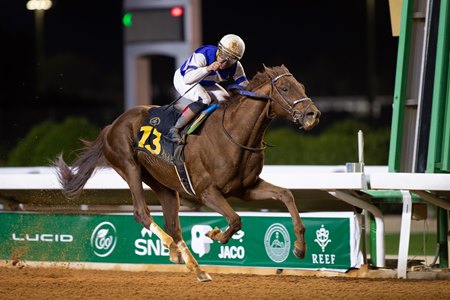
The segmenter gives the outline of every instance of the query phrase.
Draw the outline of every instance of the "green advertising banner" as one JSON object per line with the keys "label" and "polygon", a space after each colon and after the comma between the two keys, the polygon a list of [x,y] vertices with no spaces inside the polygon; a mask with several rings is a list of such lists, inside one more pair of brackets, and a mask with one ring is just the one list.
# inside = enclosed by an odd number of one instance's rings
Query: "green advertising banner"
{"label": "green advertising banner", "polygon": [[[223,217],[215,213],[180,213],[180,219],[184,238],[200,265],[256,267],[266,267],[284,269],[323,269],[341,271],[359,267],[362,262],[362,256],[359,250],[360,230],[356,217],[352,212],[302,213],[301,216],[306,228],[307,253],[305,259],[298,259],[293,255],[292,250],[295,239],[292,222],[289,213],[248,213],[238,213],[242,218],[242,230],[236,233],[227,244],[221,244],[206,237],[205,233],[217,227],[224,231],[228,225]],[[11,213],[1,212],[0,217],[0,259],[12,260],[66,262],[149,264],[170,264],[168,249],[164,248],[157,236],[134,221],[133,214],[100,214],[92,215],[28,213]],[[155,221],[163,228],[164,221],[161,213],[153,213]]]}

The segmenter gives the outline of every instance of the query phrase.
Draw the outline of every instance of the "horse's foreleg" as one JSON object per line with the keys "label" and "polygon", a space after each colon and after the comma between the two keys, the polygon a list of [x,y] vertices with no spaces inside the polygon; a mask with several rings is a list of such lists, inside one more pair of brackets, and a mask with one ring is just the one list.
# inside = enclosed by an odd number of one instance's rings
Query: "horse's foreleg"
{"label": "horse's foreleg", "polygon": [[246,201],[261,200],[266,200],[270,199],[282,201],[286,206],[292,218],[294,227],[294,232],[298,240],[294,243],[294,247],[293,251],[294,255],[300,258],[304,258],[306,251],[306,244],[304,236],[305,231],[305,227],[301,219],[293,196],[290,190],[268,183],[261,179],[251,188],[247,189],[242,199]]}
{"label": "horse's foreleg", "polygon": [[221,230],[217,228],[207,233],[207,236],[214,240],[216,240],[223,244],[227,243],[234,234],[241,229],[242,225],[240,216],[235,212],[228,202],[218,190],[214,188],[208,188],[202,192],[201,197],[203,203],[210,208],[224,216],[227,220],[229,226],[226,231],[222,232]]}

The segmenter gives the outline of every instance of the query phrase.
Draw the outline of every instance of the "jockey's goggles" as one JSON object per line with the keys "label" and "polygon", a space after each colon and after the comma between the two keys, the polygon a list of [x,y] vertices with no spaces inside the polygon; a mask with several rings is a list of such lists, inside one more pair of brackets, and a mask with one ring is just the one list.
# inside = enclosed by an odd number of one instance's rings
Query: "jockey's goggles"
{"label": "jockey's goggles", "polygon": [[219,50],[218,57],[219,57],[221,62],[223,63],[228,62],[232,64],[236,63],[238,60],[238,59],[229,55],[228,55],[223,51]]}

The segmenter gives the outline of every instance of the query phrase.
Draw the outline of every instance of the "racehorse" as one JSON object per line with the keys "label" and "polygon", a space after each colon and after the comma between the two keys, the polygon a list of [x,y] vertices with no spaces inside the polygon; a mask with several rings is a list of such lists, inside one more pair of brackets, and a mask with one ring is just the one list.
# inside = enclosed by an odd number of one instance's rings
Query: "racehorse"
{"label": "racehorse", "polygon": [[[195,195],[190,195],[183,189],[173,165],[153,155],[133,149],[133,145],[140,127],[153,106],[137,106],[123,113],[111,124],[105,127],[94,141],[84,141],[85,146],[70,168],[64,161],[61,154],[54,162],[64,194],[70,198],[79,196],[85,184],[97,167],[110,166],[128,183],[132,196],[135,220],[158,236],[165,247],[169,248],[169,259],[175,263],[185,263],[189,270],[195,272],[199,281],[210,281],[212,277],[200,267],[188,248],[182,236],[179,219],[180,196],[186,199],[190,199],[208,207],[224,216],[230,226],[224,231],[216,228],[207,233],[207,237],[224,244],[242,227],[241,219],[228,202],[226,198],[235,197],[247,201],[272,199],[282,201],[286,206],[292,218],[296,239],[293,249],[294,256],[304,259],[306,247],[304,236],[305,228],[300,217],[293,195],[289,190],[269,183],[259,177],[264,164],[264,133],[273,118],[278,117],[290,120],[303,129],[310,130],[319,123],[320,112],[310,98],[306,95],[304,86],[298,82],[285,66],[268,67],[264,66],[264,71],[256,74],[242,93],[233,94],[200,126],[200,134],[189,135],[184,146],[184,157]],[[144,199],[143,182],[153,190],[162,206],[165,231],[156,224]]]}

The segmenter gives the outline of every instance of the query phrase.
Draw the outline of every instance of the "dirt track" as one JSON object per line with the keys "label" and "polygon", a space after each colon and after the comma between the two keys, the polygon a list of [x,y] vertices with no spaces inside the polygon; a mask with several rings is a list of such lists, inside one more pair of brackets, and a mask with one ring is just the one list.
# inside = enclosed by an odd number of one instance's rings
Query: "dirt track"
{"label": "dirt track", "polygon": [[314,277],[279,275],[217,274],[212,272],[213,282],[199,283],[193,274],[176,272],[166,273],[152,272],[109,271],[64,269],[0,267],[0,299],[155,299],[275,299],[404,299],[450,299],[450,282],[446,280],[424,280],[372,279],[332,277]]}

